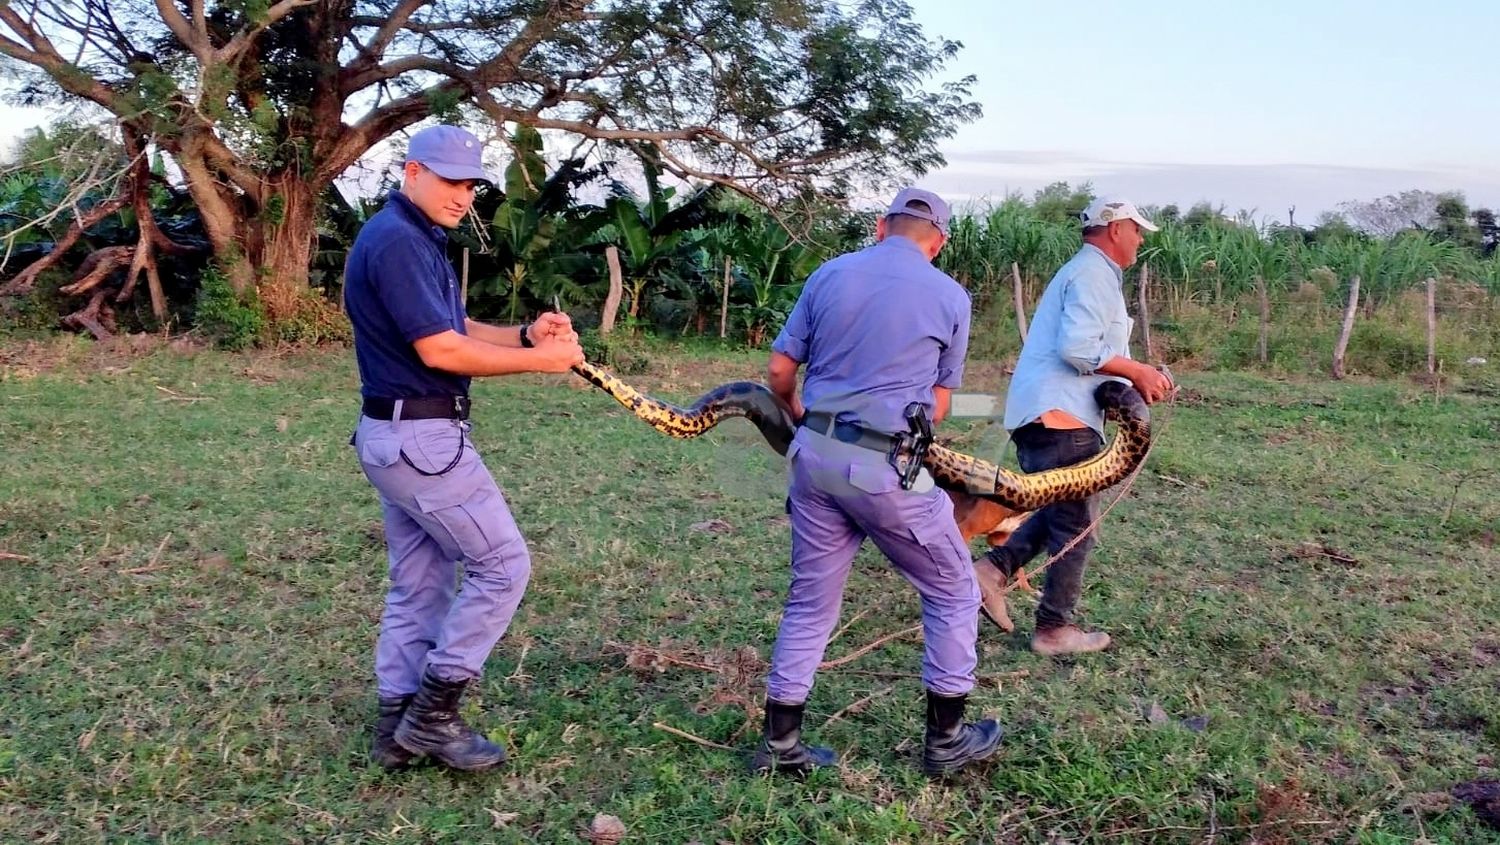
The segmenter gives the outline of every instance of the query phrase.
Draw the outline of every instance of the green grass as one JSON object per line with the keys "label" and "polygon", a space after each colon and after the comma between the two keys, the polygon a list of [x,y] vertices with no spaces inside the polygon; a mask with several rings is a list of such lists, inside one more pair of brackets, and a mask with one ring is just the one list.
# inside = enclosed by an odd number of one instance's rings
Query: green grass
{"label": "green grass", "polygon": [[[809,736],[842,752],[844,767],[800,782],[747,776],[769,648],[787,581],[783,466],[740,420],[689,443],[659,436],[579,379],[531,377],[479,383],[475,436],[532,546],[535,572],[520,614],[467,703],[470,720],[508,748],[512,762],[492,774],[461,775],[430,767],[390,776],[364,765],[375,698],[370,663],[385,574],[377,504],[346,442],[355,419],[357,384],[347,350],[244,354],[110,348],[65,338],[0,352],[0,676],[0,842],[576,842],[598,811],[620,817],[632,843],[1090,842],[1500,842],[1500,835],[1447,793],[1458,782],[1500,779],[1500,588],[1496,588],[1500,411],[1492,397],[1393,382],[1276,381],[1246,375],[1177,373],[1188,393],[1158,414],[1159,438],[1145,474],[1108,516],[1086,584],[1084,613],[1118,642],[1105,654],[1055,661],[1028,653],[1030,599],[1012,602],[1021,630],[1011,637],[983,630],[976,708],[998,715],[1009,731],[993,764],[938,785],[918,773],[922,710],[918,641],[901,639],[820,676],[809,706]],[[867,547],[850,582],[833,659],[918,621],[916,595]],[[658,352],[635,384],[680,401],[722,381],[760,375],[759,354]],[[969,390],[1003,390],[996,366],[973,366]],[[995,453],[995,434],[970,421],[952,432]],[[654,726],[660,723],[737,751],[706,747]]]}

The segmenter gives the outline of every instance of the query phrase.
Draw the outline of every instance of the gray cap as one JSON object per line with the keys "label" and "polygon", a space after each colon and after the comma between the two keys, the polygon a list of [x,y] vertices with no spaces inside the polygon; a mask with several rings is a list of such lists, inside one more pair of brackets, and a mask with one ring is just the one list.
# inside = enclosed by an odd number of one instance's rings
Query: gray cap
{"label": "gray cap", "polygon": [[[887,215],[903,214],[931,222],[946,236],[949,232],[949,225],[951,218],[951,211],[949,205],[935,193],[920,188],[910,187],[900,191],[889,207]],[[929,207],[930,212],[907,206],[914,202],[924,203]]]}

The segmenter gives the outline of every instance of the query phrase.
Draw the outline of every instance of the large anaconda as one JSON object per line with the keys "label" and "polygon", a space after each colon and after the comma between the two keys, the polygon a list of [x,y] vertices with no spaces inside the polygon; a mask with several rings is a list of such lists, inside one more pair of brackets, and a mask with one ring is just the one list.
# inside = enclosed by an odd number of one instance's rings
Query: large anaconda
{"label": "large anaconda", "polygon": [[[992,463],[933,443],[923,461],[938,487],[991,500],[1018,512],[1030,512],[1053,502],[1082,499],[1122,481],[1143,462],[1151,442],[1150,415],[1146,403],[1134,388],[1116,381],[1106,381],[1095,391],[1096,398],[1119,429],[1112,443],[1099,455],[1075,465],[1030,474],[1013,472]],[[776,453],[786,454],[797,425],[790,408],[764,384],[747,381],[730,382],[711,389],[686,408],[650,397],[587,361],[572,370],[609,395],[643,421],[664,434],[681,439],[696,438],[729,417],[743,417],[753,423]]]}

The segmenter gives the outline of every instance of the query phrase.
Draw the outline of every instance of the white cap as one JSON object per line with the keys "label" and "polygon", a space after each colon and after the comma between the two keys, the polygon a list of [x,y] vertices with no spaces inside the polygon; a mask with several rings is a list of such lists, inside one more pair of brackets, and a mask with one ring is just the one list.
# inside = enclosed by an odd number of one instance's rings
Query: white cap
{"label": "white cap", "polygon": [[1134,220],[1144,231],[1157,232],[1160,228],[1148,220],[1141,214],[1134,204],[1126,200],[1110,197],[1101,197],[1093,201],[1080,216],[1083,228],[1087,229],[1107,225],[1111,222],[1127,219]]}

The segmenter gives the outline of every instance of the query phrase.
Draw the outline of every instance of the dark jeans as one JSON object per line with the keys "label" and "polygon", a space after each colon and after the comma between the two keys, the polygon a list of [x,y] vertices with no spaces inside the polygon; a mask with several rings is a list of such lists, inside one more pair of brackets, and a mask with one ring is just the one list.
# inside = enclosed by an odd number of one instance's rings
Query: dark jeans
{"label": "dark jeans", "polygon": [[[1030,562],[1045,547],[1049,554],[1055,554],[1092,524],[1098,513],[1098,494],[1083,500],[1051,504],[1039,510],[1001,546],[989,553],[997,566],[1008,575]],[[1103,440],[1091,429],[1050,429],[1033,422],[1013,432],[1020,468],[1028,473],[1076,464],[1102,452]],[[1044,630],[1071,624],[1082,589],[1082,580],[1088,557],[1097,540],[1093,531],[1048,567],[1042,597],[1036,613],[1036,630]]]}

